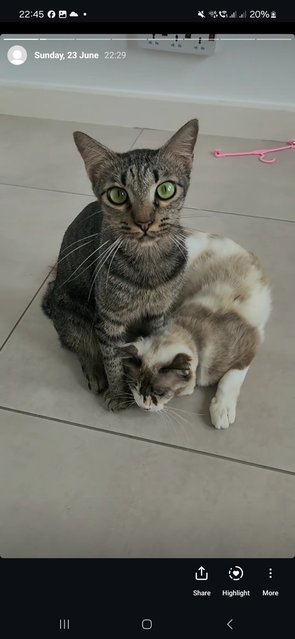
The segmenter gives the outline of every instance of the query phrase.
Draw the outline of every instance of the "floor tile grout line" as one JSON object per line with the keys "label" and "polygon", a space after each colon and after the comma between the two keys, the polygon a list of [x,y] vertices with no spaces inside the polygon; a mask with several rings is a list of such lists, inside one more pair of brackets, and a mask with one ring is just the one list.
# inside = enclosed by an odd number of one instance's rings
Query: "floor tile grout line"
{"label": "floor tile grout line", "polygon": [[[249,214],[250,213],[238,213],[226,211],[220,211],[215,209],[195,208],[197,207],[184,206],[184,209],[187,209],[193,211],[203,211],[207,213],[213,213],[217,214],[230,215],[238,217],[248,217],[254,219],[260,219],[273,221],[278,222],[287,222],[294,223],[295,219],[291,220],[283,218],[276,218],[258,215],[257,216]],[[193,219],[193,216],[191,216],[191,219]]]}
{"label": "floor tile grout line", "polygon": [[295,477],[295,472],[279,468],[256,463],[215,453],[213,453],[175,444],[163,442],[118,431],[114,431],[104,428],[96,427],[71,421],[31,412],[3,406],[0,405],[0,410],[41,419],[45,421],[52,421],[59,424],[72,426],[91,431],[124,438],[144,443],[151,444],[162,447],[203,456],[243,465],[250,467]]}
{"label": "floor tile grout line", "polygon": [[134,147],[134,146],[141,135],[144,129],[141,129],[141,130],[138,134],[136,138],[131,145],[129,149],[130,152]]}
{"label": "floor tile grout line", "polygon": [[[295,220],[292,220],[284,218],[276,218],[258,215],[252,215],[249,213],[238,213],[227,211],[221,211],[214,209],[209,209],[193,207],[185,205],[183,208],[192,211],[203,211],[206,213],[212,213],[226,215],[230,215],[238,217],[246,217],[254,219],[270,220],[276,222],[285,222],[293,224]],[[66,191],[62,190],[43,187],[42,188],[34,186],[23,185],[3,182],[0,182],[0,186],[8,186],[18,188],[30,189],[40,191],[44,191],[49,192],[67,194],[65,195],[81,196],[89,198],[94,198],[95,196],[90,193],[76,192]],[[133,149],[133,144],[135,144],[138,138],[136,139],[130,148],[129,151]]]}
{"label": "floor tile grout line", "polygon": [[68,195],[75,195],[87,197],[95,197],[91,192],[87,194],[88,193],[73,192],[57,189],[48,188],[44,187],[38,187],[34,186],[17,184],[2,182],[0,182],[0,186],[9,186],[19,188],[30,189],[34,190],[50,192],[67,194]]}
{"label": "floor tile grout line", "polygon": [[0,347],[0,353],[10,338],[22,319],[44,285],[47,280],[50,276],[52,271],[53,271],[54,267],[53,267],[45,278],[28,304],[20,316],[10,332]]}

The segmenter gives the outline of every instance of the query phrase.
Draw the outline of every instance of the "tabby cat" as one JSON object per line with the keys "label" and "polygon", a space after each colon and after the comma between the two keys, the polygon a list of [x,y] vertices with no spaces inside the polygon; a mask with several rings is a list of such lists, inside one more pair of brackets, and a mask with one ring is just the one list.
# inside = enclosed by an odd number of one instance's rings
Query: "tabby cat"
{"label": "tabby cat", "polygon": [[54,281],[50,282],[42,302],[42,309],[52,320],[62,345],[75,352],[78,356],[90,388],[97,392],[105,391],[104,397],[107,408],[113,410],[124,408],[126,401],[126,389],[122,362],[117,347],[124,342],[127,326],[137,320],[147,319],[152,329],[161,326],[182,285],[187,259],[183,230],[180,224],[180,214],[189,185],[195,144],[198,132],[198,121],[194,119],[188,122],[158,150],[138,149],[123,153],[116,153],[82,132],[74,132],[74,139],[84,161],[97,201],[88,205],[74,220],[65,232],[61,247]]}
{"label": "tabby cat", "polygon": [[174,396],[192,394],[196,385],[205,386],[218,383],[217,390],[210,406],[211,421],[217,429],[227,428],[235,421],[237,401],[240,389],[257,348],[264,338],[264,328],[271,310],[271,295],[268,280],[256,257],[229,239],[196,231],[188,235],[186,242],[188,261],[186,278],[168,323],[161,329],[124,346],[121,351],[129,385],[138,406],[150,411],[160,411]]}

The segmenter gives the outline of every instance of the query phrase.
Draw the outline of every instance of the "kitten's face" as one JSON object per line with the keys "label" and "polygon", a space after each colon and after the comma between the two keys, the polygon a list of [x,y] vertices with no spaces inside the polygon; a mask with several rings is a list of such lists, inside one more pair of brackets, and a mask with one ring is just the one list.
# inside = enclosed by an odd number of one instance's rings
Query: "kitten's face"
{"label": "kitten's face", "polygon": [[151,412],[159,412],[174,396],[192,393],[195,386],[196,372],[196,365],[186,344],[180,344],[162,335],[158,337],[152,336],[124,346],[120,349],[123,359],[125,374],[136,404],[140,407]]}
{"label": "kitten's face", "polygon": [[149,244],[172,232],[174,224],[178,224],[181,209],[188,189],[193,157],[193,151],[199,129],[197,120],[191,120],[174,135],[164,146],[157,150],[138,149],[124,153],[116,153],[105,147],[83,133],[76,132],[73,137],[84,160],[87,172],[92,183],[94,192],[102,205],[107,223],[115,236],[135,240],[143,244]]}

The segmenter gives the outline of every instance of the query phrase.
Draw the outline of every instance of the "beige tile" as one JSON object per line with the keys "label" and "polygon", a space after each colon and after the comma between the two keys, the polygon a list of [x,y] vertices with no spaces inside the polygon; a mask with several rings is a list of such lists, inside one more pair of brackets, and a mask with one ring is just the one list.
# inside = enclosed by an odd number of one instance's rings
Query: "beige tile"
{"label": "beige tile", "polygon": [[[186,201],[187,206],[201,209],[219,211],[280,219],[295,220],[295,183],[294,179],[295,165],[295,151],[280,152],[275,155],[277,159],[273,165],[264,164],[255,157],[247,157],[216,159],[212,153],[216,148],[226,152],[237,152],[282,146],[287,142],[255,140],[204,135],[200,133],[195,152],[195,161],[190,189]],[[170,136],[171,132],[144,130],[136,141],[135,147],[147,147],[156,148],[165,142]]]}
{"label": "beige tile", "polygon": [[208,413],[208,402],[213,390],[207,392],[196,390],[193,396],[175,399],[172,406],[188,412],[171,413],[169,420],[161,415],[149,415],[135,407],[117,414],[110,414],[104,409],[101,399],[88,392],[76,357],[60,347],[52,323],[41,314],[39,294],[3,349],[0,365],[0,375],[3,379],[0,391],[0,403],[4,406],[90,425],[94,427],[116,431],[158,441],[179,445],[256,463],[295,471],[295,432],[294,425],[295,401],[293,377],[294,371],[294,303],[290,293],[293,284],[294,262],[295,225],[289,222],[269,221],[256,218],[250,219],[240,216],[202,213],[203,217],[189,218],[189,223],[203,230],[222,232],[255,251],[261,258],[272,279],[274,295],[274,311],[267,331],[266,340],[250,370],[241,393],[236,422],[228,431],[217,431],[210,425]]}
{"label": "beige tile", "polygon": [[62,236],[66,228],[79,211],[95,197],[90,197],[0,185],[1,207],[0,266],[1,310],[0,323],[0,345],[1,345],[49,272],[57,257]]}
{"label": "beige tile", "polygon": [[124,151],[128,150],[140,132],[140,129],[115,126],[107,126],[77,122],[68,122],[53,120],[2,115],[0,119],[0,178],[2,183],[12,184],[86,194],[91,194],[91,186],[86,174],[83,161],[76,148],[72,134],[76,130],[80,130],[118,151]]}
{"label": "beige tile", "polygon": [[0,499],[0,546],[2,557],[272,557],[292,556],[294,552],[294,477],[231,462],[71,426],[24,415],[0,411],[1,426],[0,471],[2,489]]}

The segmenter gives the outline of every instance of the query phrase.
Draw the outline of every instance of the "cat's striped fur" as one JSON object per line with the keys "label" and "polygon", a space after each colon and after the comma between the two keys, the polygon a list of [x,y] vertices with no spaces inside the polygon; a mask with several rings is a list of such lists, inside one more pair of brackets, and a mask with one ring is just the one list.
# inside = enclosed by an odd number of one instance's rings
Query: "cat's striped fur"
{"label": "cat's striped fur", "polygon": [[[52,319],[62,344],[77,353],[90,386],[99,393],[104,389],[106,406],[112,410],[123,408],[127,404],[122,362],[116,347],[124,341],[127,327],[137,321],[147,318],[152,328],[161,326],[181,287],[187,260],[183,231],[179,220],[180,214],[189,185],[194,147],[198,132],[198,120],[190,120],[159,150],[139,149],[117,154],[81,132],[74,133],[75,141],[84,161],[97,201],[89,205],[78,215],[65,232],[60,251],[55,280],[50,283],[42,303],[44,312]],[[156,193],[157,186],[167,181],[173,183],[176,193],[168,200],[161,200]],[[128,197],[125,203],[118,205],[111,202],[109,194],[112,187],[125,191]]]}

